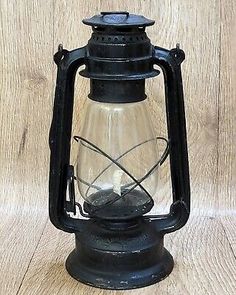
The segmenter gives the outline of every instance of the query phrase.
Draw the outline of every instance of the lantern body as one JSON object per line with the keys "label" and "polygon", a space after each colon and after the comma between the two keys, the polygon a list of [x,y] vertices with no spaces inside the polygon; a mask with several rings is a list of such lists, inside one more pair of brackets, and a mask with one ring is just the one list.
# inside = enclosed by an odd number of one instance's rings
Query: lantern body
{"label": "lantern body", "polygon": [[[91,26],[93,33],[86,46],[70,51],[64,50],[62,45],[54,56],[58,71],[52,123],[49,140],[51,150],[49,188],[49,209],[50,219],[57,228],[75,234],[76,246],[66,261],[66,269],[72,277],[89,285],[107,289],[129,289],[141,287],[156,283],[170,274],[174,265],[172,256],[164,247],[164,235],[179,229],[187,222],[190,210],[190,191],[188,161],[181,66],[185,56],[179,45],[170,50],[152,45],[145,31],[146,26],[152,26],[155,22],[139,15],[135,15],[124,12],[104,12],[89,19],[83,20],[84,24]],[[160,157],[156,134],[154,133],[146,103],[145,79],[157,76],[160,72],[152,67],[156,63],[164,72],[168,137],[165,153]],[[80,135],[73,138],[79,142],[76,175],[70,161],[70,150],[72,125],[75,75],[81,64],[86,66],[79,74],[90,79],[90,91],[87,112]],[[167,215],[146,215],[154,205],[153,196],[158,194],[158,168],[164,161],[169,152],[173,202]],[[76,201],[74,183],[77,178],[79,190],[85,201],[83,207]],[[78,213],[86,218],[78,218]]]}
{"label": "lantern body", "polygon": [[[142,179],[149,171],[157,161],[160,156],[158,152],[157,141],[154,132],[146,100],[134,103],[122,103],[118,104],[98,102],[89,100],[85,117],[81,133],[82,137],[87,139],[109,155],[125,168],[133,176],[137,179]],[[133,179],[114,163],[84,142],[80,141],[79,146],[77,165],[77,178],[79,190],[85,201],[95,206],[100,206],[119,195],[120,196],[134,185]],[[158,178],[158,169],[155,169],[153,173],[142,182],[143,185],[152,197],[156,193]],[[133,193],[125,195],[125,200],[127,204],[132,202]],[[141,205],[140,202],[145,202],[146,198],[136,198],[136,205]],[[138,190],[145,194],[137,185],[136,192]]]}

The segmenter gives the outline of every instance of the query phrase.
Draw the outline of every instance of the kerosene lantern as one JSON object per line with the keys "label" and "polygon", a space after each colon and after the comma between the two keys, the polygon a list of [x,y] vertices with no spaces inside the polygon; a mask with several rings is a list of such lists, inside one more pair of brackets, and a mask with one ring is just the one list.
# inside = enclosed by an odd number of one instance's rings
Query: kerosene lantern
{"label": "kerosene lantern", "polygon": [[[49,208],[51,221],[58,229],[75,234],[76,247],[66,260],[66,268],[70,275],[77,280],[96,287],[111,289],[127,289],[136,288],[156,283],[170,274],[174,265],[172,256],[163,246],[164,234],[179,230],[188,220],[190,208],[190,190],[182,80],[181,75],[181,64],[185,57],[184,53],[179,47],[169,50],[152,45],[144,29],[154,24],[152,20],[126,12],[103,12],[82,22],[92,27],[93,32],[87,46],[70,51],[64,50],[61,44],[54,58],[58,70],[52,123],[50,133],[50,147],[51,151],[49,193]],[[159,66],[163,70],[165,86],[168,139],[156,136],[153,130],[148,109],[148,100],[145,94],[145,79],[157,76],[159,72],[153,65]],[[86,66],[79,74],[90,79],[90,90],[87,111],[81,133],[71,136],[75,77],[78,68],[82,65]],[[154,205],[153,196],[158,194],[158,170],[169,154],[173,200],[169,214],[157,215],[148,214]],[[78,148],[77,164],[75,168],[70,161],[70,148],[72,140],[76,140]],[[83,206],[78,202],[75,196],[75,182],[84,201]],[[166,146],[164,152],[160,155],[161,140]]]}

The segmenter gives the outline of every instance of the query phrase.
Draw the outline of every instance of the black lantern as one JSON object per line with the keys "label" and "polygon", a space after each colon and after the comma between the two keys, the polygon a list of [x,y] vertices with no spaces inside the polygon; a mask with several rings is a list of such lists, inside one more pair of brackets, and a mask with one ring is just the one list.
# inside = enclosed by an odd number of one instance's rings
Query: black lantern
{"label": "black lantern", "polygon": [[[71,51],[64,50],[61,45],[54,57],[58,70],[52,123],[50,133],[50,142],[51,156],[50,163],[49,208],[51,221],[58,228],[66,232],[75,233],[76,247],[66,260],[66,267],[70,275],[81,282],[98,287],[112,289],[131,289],[156,283],[166,277],[173,269],[173,258],[163,245],[164,234],[180,229],[188,220],[190,208],[190,192],[185,120],[181,68],[181,64],[184,59],[184,53],[179,47],[169,50],[152,45],[145,32],[145,28],[154,24],[152,20],[125,12],[104,12],[91,18],[83,20],[83,23],[92,27],[93,32],[87,46]],[[158,75],[159,71],[153,68],[155,64],[163,70],[165,85],[168,138],[155,137],[148,112],[145,91],[145,79]],[[74,168],[70,163],[70,151],[75,77],[77,69],[83,64],[86,68],[79,73],[90,80],[90,90],[87,113],[81,134],[73,137],[78,143],[78,161],[75,174]],[[154,203],[153,195],[158,192],[157,180],[158,168],[169,154],[170,161],[173,201],[168,215],[147,215]],[[78,188],[84,200],[83,207],[76,201],[74,183],[78,182]],[[162,155],[158,154],[159,140],[166,142],[166,147]],[[80,213],[83,217],[77,218],[75,213]]]}

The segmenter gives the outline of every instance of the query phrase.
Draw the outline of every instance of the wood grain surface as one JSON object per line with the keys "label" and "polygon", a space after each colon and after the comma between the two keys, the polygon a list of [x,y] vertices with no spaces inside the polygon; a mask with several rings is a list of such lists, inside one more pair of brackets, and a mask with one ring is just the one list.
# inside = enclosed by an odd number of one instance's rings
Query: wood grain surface
{"label": "wood grain surface", "polygon": [[[0,0],[0,183],[0,295],[67,294],[150,294],[177,295],[236,294],[236,230],[236,90],[236,1],[210,0],[171,0],[156,1],[152,0],[104,0],[92,1],[72,0],[66,1],[46,0]],[[181,230],[166,236],[166,246],[175,257],[175,269],[168,278],[156,285],[132,291],[107,291],[89,287],[75,281],[66,272],[64,264],[66,258],[74,246],[74,236],[61,232],[53,227],[48,219],[48,182],[49,160],[48,135],[52,113],[53,97],[56,75],[56,67],[51,59],[59,43],[63,43],[65,48],[70,49],[84,46],[90,35],[90,28],[81,23],[82,19],[107,10],[126,10],[143,15],[156,20],[155,26],[148,28],[147,32],[153,44],[172,49],[178,41],[186,53],[186,60],[182,66],[183,74],[188,135],[192,199],[192,213],[188,224]],[[163,77],[147,80],[147,93],[149,97],[150,109],[157,135],[166,135],[164,104]],[[89,87],[88,80],[78,76],[76,82],[73,134],[78,134],[86,107],[85,103]],[[161,170],[161,183],[156,198],[155,212],[166,212],[171,201],[171,196],[168,163]],[[76,145],[72,144],[72,164],[75,160]]]}

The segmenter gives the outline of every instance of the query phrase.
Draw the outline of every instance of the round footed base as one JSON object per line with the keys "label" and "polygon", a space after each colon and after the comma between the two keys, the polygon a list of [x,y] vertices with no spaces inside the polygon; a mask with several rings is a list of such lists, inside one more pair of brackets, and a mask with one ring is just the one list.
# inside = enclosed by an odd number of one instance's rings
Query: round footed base
{"label": "round footed base", "polygon": [[116,272],[114,264],[114,269],[109,271],[109,266],[105,272],[103,268],[99,271],[98,269],[94,269],[89,266],[79,262],[78,256],[75,250],[71,253],[67,259],[66,264],[66,268],[69,274],[75,279],[81,282],[94,287],[106,289],[122,290],[129,289],[133,289],[143,287],[154,284],[162,280],[168,276],[171,272],[173,268],[174,264],[173,259],[170,253],[164,248],[162,259],[157,263],[147,268],[129,271],[124,270],[122,271],[121,272],[120,267]]}
{"label": "round footed base", "polygon": [[151,223],[147,222],[143,218],[135,221],[130,221],[126,223],[104,222],[88,222],[87,231],[76,233],[76,247],[66,260],[66,268],[70,275],[77,280],[92,286],[107,289],[130,289],[142,287],[153,284],[163,279],[171,273],[174,264],[173,259],[169,252],[163,247],[163,237]]}

